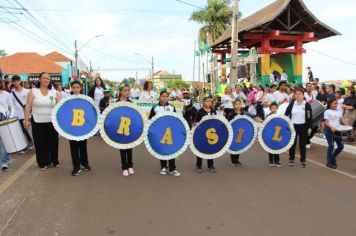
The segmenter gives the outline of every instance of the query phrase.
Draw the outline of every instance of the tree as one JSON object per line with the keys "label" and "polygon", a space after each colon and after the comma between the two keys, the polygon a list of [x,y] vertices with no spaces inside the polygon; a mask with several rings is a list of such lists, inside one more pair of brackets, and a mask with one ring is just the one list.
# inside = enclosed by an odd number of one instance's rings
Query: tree
{"label": "tree", "polygon": [[172,80],[168,82],[166,86],[167,86],[168,89],[170,89],[174,87],[179,88],[187,88],[189,87],[188,83],[184,82],[186,81],[180,80]]}
{"label": "tree", "polygon": [[204,9],[193,12],[190,18],[190,20],[203,24],[203,25],[200,29],[200,36],[204,42],[207,42],[210,46],[214,42],[224,33],[227,28],[231,23],[233,15],[233,10],[230,6],[231,0],[208,0],[208,4]]}
{"label": "tree", "polygon": [[0,49],[0,58],[5,57],[9,54],[3,49]]}
{"label": "tree", "polygon": [[114,85],[114,82],[107,79],[103,79],[104,84],[109,87],[114,87],[115,83]]}
{"label": "tree", "polygon": [[136,82],[135,78],[131,77],[127,78],[126,78],[122,80],[122,83],[127,83],[132,84]]}

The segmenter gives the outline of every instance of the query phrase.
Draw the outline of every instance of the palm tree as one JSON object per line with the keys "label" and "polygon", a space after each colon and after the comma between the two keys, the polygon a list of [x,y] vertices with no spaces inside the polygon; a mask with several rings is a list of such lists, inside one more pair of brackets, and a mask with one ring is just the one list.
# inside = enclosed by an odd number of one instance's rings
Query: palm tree
{"label": "palm tree", "polygon": [[232,18],[233,14],[233,10],[230,6],[231,0],[208,0],[208,3],[206,7],[200,10],[193,12],[190,18],[190,20],[198,22],[204,25],[200,28],[200,36],[204,42],[207,42],[210,46],[214,42],[224,33],[227,28],[231,23]]}

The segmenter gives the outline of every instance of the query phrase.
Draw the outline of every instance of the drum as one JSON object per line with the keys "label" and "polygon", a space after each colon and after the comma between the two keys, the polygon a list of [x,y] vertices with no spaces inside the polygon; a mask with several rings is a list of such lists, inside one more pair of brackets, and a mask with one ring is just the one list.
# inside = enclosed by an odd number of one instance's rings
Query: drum
{"label": "drum", "polygon": [[284,103],[280,105],[279,106],[277,112],[278,115],[284,115],[289,105],[289,103]]}
{"label": "drum", "polygon": [[0,136],[5,148],[6,152],[12,154],[10,153],[15,153],[25,149],[28,146],[28,142],[22,130],[20,123],[17,118],[12,118],[14,119],[9,119],[1,121],[0,124]]}
{"label": "drum", "polygon": [[338,129],[334,132],[334,136],[341,139],[343,141],[347,141],[352,135],[353,127],[351,126],[344,126],[342,125],[336,128]]}
{"label": "drum", "polygon": [[313,127],[317,126],[323,119],[324,117],[324,113],[326,109],[323,104],[316,100],[312,100],[314,101],[311,103],[313,123]]}

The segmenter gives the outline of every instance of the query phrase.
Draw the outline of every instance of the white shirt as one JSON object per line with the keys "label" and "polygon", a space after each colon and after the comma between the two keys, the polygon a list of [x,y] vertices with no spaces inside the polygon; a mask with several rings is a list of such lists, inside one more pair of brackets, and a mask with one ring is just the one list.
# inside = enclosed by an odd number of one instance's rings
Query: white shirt
{"label": "white shirt", "polygon": [[158,93],[154,92],[156,91],[151,90],[150,92],[146,91],[141,91],[141,93],[139,99],[139,100],[148,101],[157,101],[158,99]]}
{"label": "white shirt", "polygon": [[131,88],[130,93],[130,97],[133,98],[137,98],[137,100],[140,96],[141,90],[138,88]]}
{"label": "white shirt", "polygon": [[281,81],[287,81],[288,79],[288,75],[286,73],[282,73],[281,76]]}
{"label": "white shirt", "polygon": [[338,99],[337,111],[341,112],[342,115],[344,112],[343,106],[342,108],[344,102],[344,98],[339,98],[341,99]]}
{"label": "white shirt", "polygon": [[312,92],[310,96],[309,94],[305,92],[304,95],[305,98],[308,103],[310,103],[314,100],[316,100],[316,97]]}
{"label": "white shirt", "polygon": [[273,95],[274,97],[274,101],[278,104],[286,99],[288,99],[288,95],[287,93],[283,93],[279,91],[275,91]]}
{"label": "white shirt", "polygon": [[222,100],[221,100],[224,105],[224,108],[231,109],[233,109],[233,104],[234,98],[230,95],[229,95],[226,94],[222,96]]}
{"label": "white shirt", "polygon": [[[12,97],[7,91],[1,91],[0,94],[0,113],[2,113],[9,118],[12,118],[14,115],[14,106],[13,102]],[[10,112],[9,110],[10,108]]]}
{"label": "white shirt", "polygon": [[246,101],[247,99],[246,95],[241,91],[238,93],[236,92],[237,91],[233,92],[234,97],[237,99],[241,99]]}
{"label": "white shirt", "polygon": [[306,113],[305,109],[306,101],[304,101],[300,104],[296,101],[295,100],[294,105],[291,114],[291,119],[294,125],[295,124],[305,124],[306,122]]}
{"label": "white shirt", "polygon": [[275,98],[273,94],[272,93],[268,93],[265,97],[264,95],[264,100],[268,102],[269,103],[271,103],[275,101]]}
{"label": "white shirt", "polygon": [[[24,110],[23,108],[16,99],[14,95],[15,94],[11,94],[15,110],[14,113],[14,117],[16,117],[19,119],[24,119]],[[29,89],[25,89],[23,88],[21,92],[19,92],[15,90],[13,90],[13,93],[15,93],[17,97],[20,101],[23,104],[21,105],[26,105],[28,93],[31,91]]]}
{"label": "white shirt", "polygon": [[100,87],[101,88],[95,87],[94,96],[94,102],[97,107],[99,107],[100,101],[104,96],[104,89]]}
{"label": "white shirt", "polygon": [[47,123],[51,122],[51,116],[52,110],[56,104],[57,91],[54,89],[49,90],[47,95],[46,96],[42,95],[41,90],[38,88],[33,88],[32,91],[34,99],[33,102],[32,109],[32,113],[34,121],[38,123]]}
{"label": "white shirt", "polygon": [[329,109],[325,111],[324,115],[324,119],[328,120],[330,125],[336,128],[337,126],[338,128],[341,124],[340,119],[341,121],[342,113],[340,111],[336,110]]}

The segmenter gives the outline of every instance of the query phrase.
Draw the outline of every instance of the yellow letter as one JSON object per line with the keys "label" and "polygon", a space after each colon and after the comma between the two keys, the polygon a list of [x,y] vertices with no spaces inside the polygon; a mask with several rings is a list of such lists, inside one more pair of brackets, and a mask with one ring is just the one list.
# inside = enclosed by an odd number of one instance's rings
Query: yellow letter
{"label": "yellow letter", "polygon": [[210,128],[212,129],[208,129],[206,132],[206,136],[208,139],[208,143],[211,145],[213,145],[217,143],[219,139],[218,135],[216,133],[216,129],[214,128]]}
{"label": "yellow letter", "polygon": [[240,127],[238,135],[236,139],[236,143],[241,143],[242,137],[245,131],[245,129],[241,128]]}
{"label": "yellow letter", "polygon": [[131,120],[129,118],[125,117],[121,117],[120,124],[119,128],[117,132],[119,134],[124,134],[125,136],[129,136],[130,134],[130,129],[129,127],[131,123]]}
{"label": "yellow letter", "polygon": [[83,126],[85,122],[84,114],[85,114],[84,110],[78,109],[73,109],[73,117],[72,124],[70,125],[75,126]]}
{"label": "yellow letter", "polygon": [[279,134],[282,128],[280,126],[276,126],[275,128],[275,132],[273,137],[272,140],[279,142],[282,140],[282,137],[279,137]]}
{"label": "yellow letter", "polygon": [[163,144],[167,143],[169,145],[173,144],[171,132],[171,129],[168,127],[166,130],[166,131],[161,141],[162,145]]}

